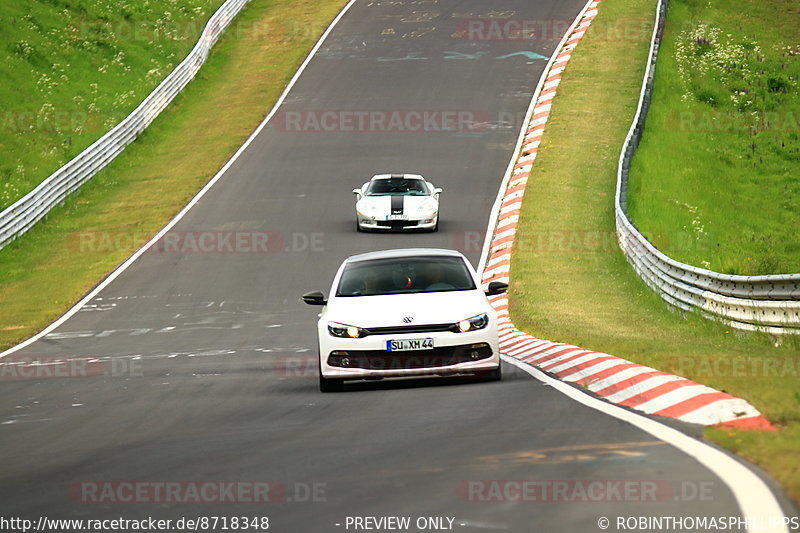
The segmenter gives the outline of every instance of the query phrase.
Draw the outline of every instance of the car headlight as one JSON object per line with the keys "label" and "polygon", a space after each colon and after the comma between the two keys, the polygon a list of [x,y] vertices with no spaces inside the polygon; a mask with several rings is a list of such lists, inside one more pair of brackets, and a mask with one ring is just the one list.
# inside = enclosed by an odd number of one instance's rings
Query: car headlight
{"label": "car headlight", "polygon": [[360,328],[335,322],[329,322],[327,327],[329,332],[332,336],[343,338],[360,338],[366,336],[366,331]]}
{"label": "car headlight", "polygon": [[476,315],[470,318],[462,320],[455,324],[456,330],[461,333],[478,330],[485,328],[489,322],[488,314],[484,313],[482,314]]}

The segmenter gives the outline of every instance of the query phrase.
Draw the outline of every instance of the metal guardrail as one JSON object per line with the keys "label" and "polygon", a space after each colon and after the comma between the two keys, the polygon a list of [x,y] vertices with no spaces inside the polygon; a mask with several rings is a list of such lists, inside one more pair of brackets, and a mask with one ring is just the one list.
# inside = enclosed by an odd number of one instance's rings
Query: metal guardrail
{"label": "metal guardrail", "polygon": [[800,274],[753,276],[727,275],[678,262],[656,249],[637,229],[627,215],[627,196],[630,162],[641,138],[651,99],[655,66],[663,32],[668,0],[661,0],[658,6],[648,62],[636,114],[620,154],[615,204],[616,225],[618,242],[628,261],[643,280],[673,306],[686,311],[699,311],[705,316],[722,320],[739,329],[764,331],[774,334],[800,334]]}
{"label": "metal guardrail", "polygon": [[48,214],[48,212],[108,164],[149,125],[190,82],[207,59],[210,50],[233,19],[250,0],[227,0],[210,18],[197,43],[187,56],[145,99],[134,111],[112,129],[74,158],[45,179],[32,191],[0,213],[0,249],[24,233]]}

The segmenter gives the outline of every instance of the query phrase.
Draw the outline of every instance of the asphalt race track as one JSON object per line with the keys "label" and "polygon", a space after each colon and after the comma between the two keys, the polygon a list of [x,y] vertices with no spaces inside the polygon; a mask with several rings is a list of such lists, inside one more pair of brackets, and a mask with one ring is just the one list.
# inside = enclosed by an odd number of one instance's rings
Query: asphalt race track
{"label": "asphalt race track", "polygon": [[[411,530],[452,530],[598,532],[598,518],[622,516],[727,516],[740,514],[729,489],[695,460],[634,427],[575,402],[508,364],[502,383],[475,383],[457,380],[356,383],[340,394],[320,394],[317,383],[315,325],[317,309],[301,304],[299,295],[315,288],[327,292],[337,266],[347,255],[378,249],[413,246],[457,248],[477,264],[490,209],[507,166],[534,86],[560,37],[585,3],[577,0],[358,1],[335,28],[273,118],[231,168],[165,238],[56,331],[8,357],[6,361],[76,361],[90,370],[57,379],[0,379],[1,514],[6,517],[171,519],[222,516],[268,517],[271,532],[390,531],[351,525],[347,517],[411,517]],[[352,190],[378,172],[416,172],[443,188],[440,232],[433,234],[356,234]],[[463,33],[470,20],[491,17],[539,21],[546,30],[532,41],[473,39]],[[211,496],[192,499],[191,490],[209,481],[259,489],[258,496]],[[155,496],[152,488],[165,481],[178,484],[179,497]],[[522,497],[516,483],[524,479],[541,483]],[[417,529],[418,517],[442,517],[444,522]],[[107,236],[88,236],[84,244],[90,248]]]}

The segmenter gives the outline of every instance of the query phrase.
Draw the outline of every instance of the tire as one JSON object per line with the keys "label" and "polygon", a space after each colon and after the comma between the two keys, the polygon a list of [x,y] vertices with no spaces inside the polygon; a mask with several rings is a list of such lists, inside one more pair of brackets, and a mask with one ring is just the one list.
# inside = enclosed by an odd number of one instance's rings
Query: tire
{"label": "tire", "polygon": [[363,230],[358,222],[358,220],[356,220],[356,228],[357,232],[364,232],[364,230]]}
{"label": "tire", "polygon": [[435,225],[430,231],[433,233],[433,232],[437,232],[439,228],[439,217],[437,216],[436,224]]}
{"label": "tire", "polygon": [[475,372],[476,378],[480,381],[502,381],[502,367],[500,364],[496,369],[487,371],[483,371]]}
{"label": "tire", "polygon": [[343,389],[344,379],[336,379],[326,378],[322,375],[321,362],[321,356],[320,361],[318,368],[319,376],[319,386],[320,392],[325,393],[330,393],[341,392]]}
{"label": "tire", "polygon": [[341,392],[343,389],[343,383],[344,383],[342,379],[332,379],[326,378],[321,375],[319,377],[319,384],[320,392],[325,393],[330,393]]}

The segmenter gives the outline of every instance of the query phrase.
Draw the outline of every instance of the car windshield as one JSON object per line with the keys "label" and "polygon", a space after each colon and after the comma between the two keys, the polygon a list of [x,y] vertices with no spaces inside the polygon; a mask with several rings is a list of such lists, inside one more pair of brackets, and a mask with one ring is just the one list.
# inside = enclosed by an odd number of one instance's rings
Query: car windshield
{"label": "car windshield", "polygon": [[370,182],[366,194],[368,196],[402,196],[406,195],[413,196],[426,196],[430,194],[425,184],[424,180],[416,178],[392,177],[388,178],[375,179]]}
{"label": "car windshield", "polygon": [[391,258],[352,262],[345,267],[337,289],[336,296],[345,297],[454,291],[475,290],[475,284],[466,264],[460,257],[434,256]]}

